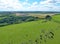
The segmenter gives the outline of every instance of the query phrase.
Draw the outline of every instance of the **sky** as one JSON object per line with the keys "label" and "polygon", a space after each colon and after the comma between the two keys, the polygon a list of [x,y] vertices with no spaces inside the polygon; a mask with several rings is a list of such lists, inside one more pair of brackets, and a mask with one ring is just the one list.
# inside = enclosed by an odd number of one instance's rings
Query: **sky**
{"label": "sky", "polygon": [[60,0],[0,0],[0,11],[60,11]]}

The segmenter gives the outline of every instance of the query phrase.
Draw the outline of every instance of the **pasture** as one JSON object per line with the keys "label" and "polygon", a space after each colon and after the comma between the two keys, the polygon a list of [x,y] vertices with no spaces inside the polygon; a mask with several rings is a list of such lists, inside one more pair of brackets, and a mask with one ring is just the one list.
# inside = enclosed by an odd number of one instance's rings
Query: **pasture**
{"label": "pasture", "polygon": [[52,15],[52,20],[50,21],[44,22],[44,20],[40,20],[36,21],[26,22],[18,24],[8,25],[9,26],[0,27],[0,44],[60,44],[60,15],[54,15],[53,17]]}

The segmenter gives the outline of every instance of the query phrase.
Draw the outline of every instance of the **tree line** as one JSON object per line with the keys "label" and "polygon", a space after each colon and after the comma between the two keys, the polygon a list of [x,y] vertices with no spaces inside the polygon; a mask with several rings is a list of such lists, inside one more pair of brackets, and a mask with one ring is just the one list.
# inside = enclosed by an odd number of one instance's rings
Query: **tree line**
{"label": "tree line", "polygon": [[2,19],[0,19],[0,27],[3,26],[12,24],[16,24],[20,23],[25,22],[35,21],[39,19],[38,17],[30,16],[10,16],[6,17]]}
{"label": "tree line", "polygon": [[[42,18],[31,16],[21,16],[9,15],[2,15],[1,17],[0,15],[1,20],[0,18],[0,27],[12,24],[16,24],[24,22],[27,22],[34,21],[42,19]],[[52,17],[48,15],[47,16],[46,15],[44,19],[47,21],[51,21]],[[4,17],[4,18],[3,19],[3,17]]]}

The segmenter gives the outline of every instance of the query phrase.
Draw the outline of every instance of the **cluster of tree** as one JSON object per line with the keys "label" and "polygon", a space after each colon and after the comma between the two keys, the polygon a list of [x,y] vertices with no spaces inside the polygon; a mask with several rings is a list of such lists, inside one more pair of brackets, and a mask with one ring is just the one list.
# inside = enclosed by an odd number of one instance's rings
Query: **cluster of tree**
{"label": "cluster of tree", "polygon": [[[40,19],[42,19],[37,17],[31,16],[16,16],[11,14],[7,15],[9,14],[5,15],[0,15],[0,18],[3,18],[1,19],[0,20],[0,27],[3,26],[12,24],[16,24],[20,23],[25,22],[35,21]],[[43,19],[46,19],[46,21],[50,21],[52,18],[52,17],[48,15]]]}
{"label": "cluster of tree", "polygon": [[0,18],[0,23],[1,25],[0,26],[5,26],[3,25],[2,24],[10,25],[8,24],[15,24],[25,22],[35,21],[39,19],[38,17],[28,16],[8,16],[8,17],[1,19]]}

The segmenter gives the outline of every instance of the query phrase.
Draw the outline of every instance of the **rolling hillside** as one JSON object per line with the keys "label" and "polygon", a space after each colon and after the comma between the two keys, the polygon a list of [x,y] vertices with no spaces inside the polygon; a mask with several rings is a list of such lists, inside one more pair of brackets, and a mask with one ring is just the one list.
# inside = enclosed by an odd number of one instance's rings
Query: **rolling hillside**
{"label": "rolling hillside", "polygon": [[[22,23],[20,24],[15,24],[7,26],[1,27],[0,28],[0,44],[60,44],[60,25],[59,21],[60,19],[60,15],[55,15],[57,16],[53,16],[53,20],[51,21],[44,22],[44,20],[35,21]],[[54,35],[52,38],[47,38],[49,37],[52,36],[48,34],[50,33],[48,32],[53,32],[54,34]],[[41,40],[40,37],[41,33],[43,37],[42,38]],[[46,37],[46,40],[45,37],[46,33],[47,34],[49,35],[47,35],[48,37]],[[55,22],[56,21],[58,22]]]}

